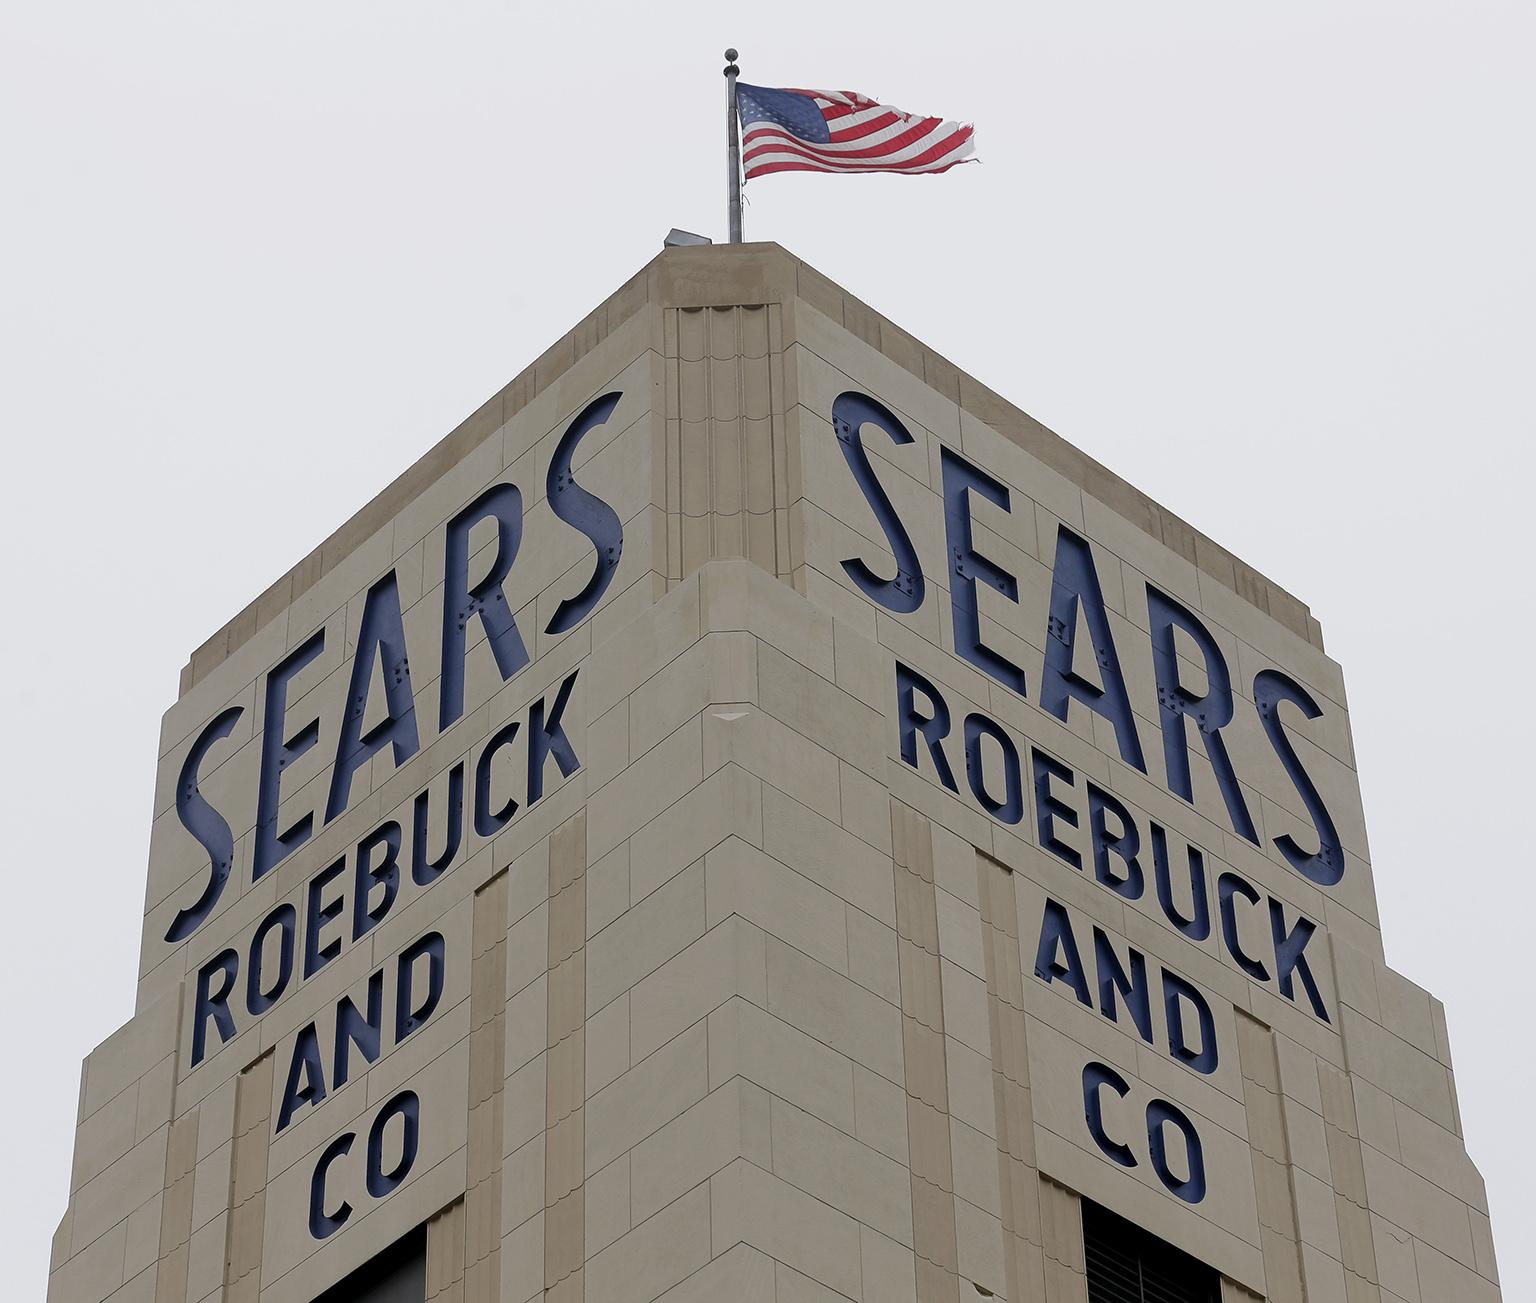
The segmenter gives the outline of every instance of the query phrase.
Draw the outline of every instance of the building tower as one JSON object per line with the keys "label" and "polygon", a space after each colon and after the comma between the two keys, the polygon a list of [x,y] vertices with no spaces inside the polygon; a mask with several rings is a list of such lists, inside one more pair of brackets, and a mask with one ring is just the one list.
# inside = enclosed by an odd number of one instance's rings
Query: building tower
{"label": "building tower", "polygon": [[1306,606],[776,245],[668,249],[193,654],[162,728],[136,1014],[85,1061],[70,1201],[54,1241],[51,1303],[657,1303],[973,1303],[1480,1303],[1499,1299],[1483,1186],[1461,1139],[1442,1005],[1385,966],[1341,677]]}

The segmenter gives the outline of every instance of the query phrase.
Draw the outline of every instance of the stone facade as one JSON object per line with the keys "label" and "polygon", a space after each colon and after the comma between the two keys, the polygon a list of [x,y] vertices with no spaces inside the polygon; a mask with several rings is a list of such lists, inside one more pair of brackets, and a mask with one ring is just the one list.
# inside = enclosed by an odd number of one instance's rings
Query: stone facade
{"label": "stone facade", "polygon": [[427,1226],[427,1298],[458,1303],[1002,1300],[1086,1301],[1081,1199],[1106,1206],[1217,1269],[1228,1303],[1478,1303],[1499,1298],[1483,1183],[1463,1148],[1442,1005],[1384,964],[1342,680],[1305,606],[776,245],[668,250],[193,655],[161,737],[136,1015],[84,1063],[70,1202],[53,1243],[52,1303],[307,1302],[414,1227]]}

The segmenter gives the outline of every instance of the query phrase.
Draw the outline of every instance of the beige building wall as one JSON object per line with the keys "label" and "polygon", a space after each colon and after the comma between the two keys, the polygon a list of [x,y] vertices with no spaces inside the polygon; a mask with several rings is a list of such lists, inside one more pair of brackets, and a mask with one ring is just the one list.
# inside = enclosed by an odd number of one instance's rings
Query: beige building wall
{"label": "beige building wall", "polygon": [[[191,657],[161,736],[136,1015],[84,1063],[70,1201],[53,1242],[52,1303],[306,1302],[415,1226],[427,1224],[428,1298],[480,1303],[741,1301],[1086,1300],[1080,1199],[1101,1203],[1218,1269],[1230,1303],[1476,1303],[1499,1298],[1483,1183],[1463,1148],[1442,1005],[1384,964],[1342,678],[1305,606],[775,245],[668,250]],[[1198,620],[1231,673],[1234,718],[1217,719],[1257,841],[1237,829],[1203,733],[1165,718],[1148,584]],[[500,595],[448,615],[465,629],[462,714],[441,728],[449,521],[501,483],[520,493],[522,530]],[[1091,697],[1114,670],[1081,604],[1052,624],[1052,587],[1071,539],[1086,540],[1145,765],[1129,764],[1113,721],[1076,699],[1056,713],[1040,705],[1051,640]],[[844,562],[888,580],[900,560],[832,422],[835,400],[850,391],[884,403],[911,439],[864,425],[863,453],[916,551],[926,595],[905,612],[871,598]],[[577,414],[608,392],[618,401],[579,441],[571,476],[623,523],[623,548],[599,602],[574,627],[548,632],[601,568],[593,542],[556,512],[550,463]],[[986,568],[957,554],[943,486],[956,467],[980,469],[1008,495],[965,494],[974,552],[1015,578],[1017,597],[977,584],[980,642],[1024,671],[1023,693],[958,652],[952,590]],[[1316,819],[1250,696],[1255,677],[1278,670],[1319,708],[1282,707],[1280,730],[1335,823],[1341,880],[1324,886],[1295,869],[1279,843],[1317,850]],[[400,763],[385,744],[356,769],[338,815],[328,820],[342,736],[383,737],[404,682],[417,744]],[[166,939],[216,874],[187,820],[193,793],[229,826],[228,881],[191,935]],[[310,819],[311,833],[258,877],[263,756],[287,745],[266,839]],[[1178,682],[1195,698],[1214,686],[1207,651],[1183,628],[1170,633]],[[365,607],[397,602],[408,656],[366,653]],[[1193,918],[1188,848],[1201,857],[1210,927],[1178,929],[1159,898],[1157,838],[1176,917]],[[509,544],[486,519],[468,530],[468,581],[490,574]],[[510,615],[528,656],[507,678],[486,629]],[[952,716],[936,753],[897,699],[918,675],[917,712]],[[1165,726],[1182,738],[1193,799],[1169,789]],[[1181,1123],[1148,1124],[1164,1104],[1197,1136],[1207,1186],[1198,1200]],[[298,667],[274,716],[272,671],[324,632],[323,646]],[[1303,918],[1317,928],[1283,983],[1284,944]],[[528,758],[541,721],[559,720],[574,765],[552,744]],[[456,853],[446,856],[457,768],[465,807]],[[969,720],[981,720],[973,774],[963,738]]]}

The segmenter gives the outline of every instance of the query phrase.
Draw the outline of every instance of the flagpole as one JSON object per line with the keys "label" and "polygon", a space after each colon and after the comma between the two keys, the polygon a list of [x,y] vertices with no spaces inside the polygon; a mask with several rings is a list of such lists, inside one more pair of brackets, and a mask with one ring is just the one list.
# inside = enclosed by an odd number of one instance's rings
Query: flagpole
{"label": "flagpole", "polygon": [[742,225],[742,193],[740,169],[740,150],[737,96],[737,78],[739,70],[735,62],[738,56],[736,49],[727,49],[724,56],[727,62],[724,72],[728,88],[728,219],[729,243],[738,244],[743,242]]}

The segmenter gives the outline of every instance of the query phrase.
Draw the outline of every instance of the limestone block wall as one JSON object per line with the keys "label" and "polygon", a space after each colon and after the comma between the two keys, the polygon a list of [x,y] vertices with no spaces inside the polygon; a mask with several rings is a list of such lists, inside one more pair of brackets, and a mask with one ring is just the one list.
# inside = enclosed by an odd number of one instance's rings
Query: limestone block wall
{"label": "limestone block wall", "polygon": [[[1341,675],[1302,605],[779,248],[668,251],[194,655],[161,737],[136,1015],[85,1062],[70,1202],[55,1238],[51,1301],[305,1303],[413,1228],[426,1225],[428,1299],[459,1302],[1087,1300],[1080,1201],[1102,1204],[1212,1265],[1229,1301],[1431,1303],[1499,1298],[1483,1185],[1462,1144],[1442,1006],[1384,965]],[[1249,686],[1280,672],[1319,708],[1284,704],[1283,735],[1335,824],[1337,882],[1314,881],[1292,861],[1320,846],[1316,817]],[[1226,787],[1206,730],[1167,718],[1175,688],[1209,696],[1217,663],[1231,671],[1232,720],[1214,720],[1239,781]],[[846,393],[876,398],[891,419],[862,426],[862,449],[912,552],[902,556],[833,416]],[[561,463],[571,432],[606,393],[618,397]],[[921,570],[923,600],[904,603],[880,583]],[[1077,684],[1071,700],[1044,706],[1050,664]],[[623,532],[614,548],[581,492],[608,506]],[[1158,626],[1171,600],[1209,637]],[[1090,707],[1123,678],[1127,715]]]}

